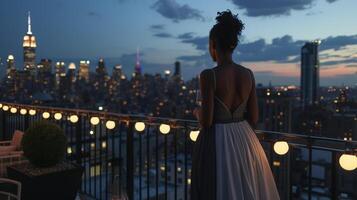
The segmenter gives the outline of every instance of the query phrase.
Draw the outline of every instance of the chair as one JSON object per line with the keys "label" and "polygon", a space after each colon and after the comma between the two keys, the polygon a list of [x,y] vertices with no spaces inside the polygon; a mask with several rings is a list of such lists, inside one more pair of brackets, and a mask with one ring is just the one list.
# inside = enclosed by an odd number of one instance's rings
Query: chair
{"label": "chair", "polygon": [[21,148],[21,143],[23,136],[24,133],[22,131],[16,130],[15,129],[13,136],[12,135],[12,140],[4,141],[0,141],[0,156],[5,154],[9,152],[7,151],[13,151],[20,150]]}
{"label": "chair", "polygon": [[21,183],[17,181],[5,178],[0,178],[0,198],[4,196],[7,197],[8,200],[12,199],[21,200]]}
{"label": "chair", "polygon": [[24,132],[17,130],[16,129],[13,135],[12,140],[6,141],[1,141],[0,144],[0,177],[5,177],[6,175],[6,167],[14,164],[18,164],[24,162],[25,160],[22,155],[24,154],[21,150],[21,143]]}

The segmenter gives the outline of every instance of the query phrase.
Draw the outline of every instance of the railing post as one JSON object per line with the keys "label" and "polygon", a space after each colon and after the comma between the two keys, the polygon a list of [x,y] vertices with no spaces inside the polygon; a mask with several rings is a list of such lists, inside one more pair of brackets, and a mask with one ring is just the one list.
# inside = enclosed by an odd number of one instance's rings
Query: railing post
{"label": "railing post", "polygon": [[29,127],[29,117],[30,116],[26,115],[24,117],[24,130],[22,131],[26,131]]}
{"label": "railing post", "polygon": [[6,126],[7,128],[6,123],[6,115],[5,117],[6,113],[3,111],[1,111],[1,123],[2,121],[1,125],[2,133],[1,132],[2,136],[2,139],[3,141],[7,139],[6,136],[6,131],[7,133]]}
{"label": "railing post", "polygon": [[311,200],[312,190],[312,149],[311,142],[309,139],[308,150],[309,153],[308,154],[309,159],[308,157],[309,162],[308,163],[309,167],[308,182],[308,199]]}
{"label": "railing post", "polygon": [[337,155],[335,151],[331,152],[332,159],[331,160],[332,169],[331,170],[331,199],[337,199],[337,192],[338,180],[336,176],[337,172]]}
{"label": "railing post", "polygon": [[80,165],[82,164],[82,155],[81,157],[82,151],[82,118],[80,115],[78,121],[76,124],[75,140],[76,146],[76,163]]}
{"label": "railing post", "polygon": [[134,137],[133,132],[134,124],[133,122],[129,122],[129,125],[127,135],[127,145],[126,143],[127,149],[127,193],[129,200],[133,200],[134,198]]}

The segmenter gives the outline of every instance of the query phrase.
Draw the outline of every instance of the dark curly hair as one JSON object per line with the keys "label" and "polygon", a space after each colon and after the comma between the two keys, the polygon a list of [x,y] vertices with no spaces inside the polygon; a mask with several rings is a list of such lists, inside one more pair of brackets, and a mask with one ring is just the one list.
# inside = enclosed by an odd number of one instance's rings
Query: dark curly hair
{"label": "dark curly hair", "polygon": [[217,48],[223,51],[224,52],[233,52],[239,41],[238,37],[240,36],[242,31],[244,28],[244,23],[239,19],[238,18],[238,13],[237,15],[233,15],[231,11],[227,10],[222,12],[217,12],[216,23],[211,29],[209,38],[214,41],[217,46]]}

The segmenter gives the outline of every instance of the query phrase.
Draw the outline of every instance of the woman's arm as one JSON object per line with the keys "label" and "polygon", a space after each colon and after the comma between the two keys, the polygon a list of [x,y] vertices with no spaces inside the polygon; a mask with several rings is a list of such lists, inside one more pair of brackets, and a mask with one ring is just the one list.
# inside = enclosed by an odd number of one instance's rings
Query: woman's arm
{"label": "woman's arm", "polygon": [[207,70],[202,71],[200,75],[200,87],[202,99],[202,105],[198,113],[198,119],[201,126],[201,127],[205,128],[209,128],[212,124],[213,118],[214,95],[213,80],[213,75],[211,70],[205,69]]}
{"label": "woman's arm", "polygon": [[251,74],[252,84],[251,90],[249,96],[249,98],[247,104],[247,120],[250,124],[251,126],[255,128],[257,124],[259,117],[259,110],[257,101],[256,88],[255,83],[255,79],[252,71],[250,69],[249,72]]}

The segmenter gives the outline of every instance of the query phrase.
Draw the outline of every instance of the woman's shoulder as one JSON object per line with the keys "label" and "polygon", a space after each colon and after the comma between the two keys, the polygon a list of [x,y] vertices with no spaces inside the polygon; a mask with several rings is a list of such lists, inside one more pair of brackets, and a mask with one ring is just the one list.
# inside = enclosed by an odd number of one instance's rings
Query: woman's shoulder
{"label": "woman's shoulder", "polygon": [[249,77],[248,79],[252,80],[256,79],[254,77],[253,71],[249,68],[239,64],[236,64],[238,69],[239,69],[241,74],[244,74],[245,77]]}
{"label": "woman's shoulder", "polygon": [[214,68],[207,68],[203,70],[202,70],[200,74],[200,78],[204,77],[203,78],[211,77],[213,73]]}
{"label": "woman's shoulder", "polygon": [[247,67],[244,66],[240,64],[236,64],[235,66],[239,69],[246,72],[252,73],[252,70]]}

